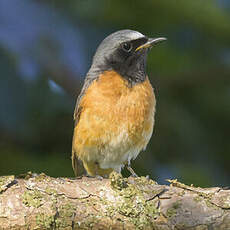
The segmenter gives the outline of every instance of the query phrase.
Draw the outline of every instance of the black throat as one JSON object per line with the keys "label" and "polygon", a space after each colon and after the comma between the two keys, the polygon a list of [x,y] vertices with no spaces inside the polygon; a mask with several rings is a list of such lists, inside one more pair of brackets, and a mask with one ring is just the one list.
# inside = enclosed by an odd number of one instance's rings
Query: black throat
{"label": "black throat", "polygon": [[147,76],[146,75],[146,62],[147,52],[139,54],[133,56],[127,57],[127,59],[122,62],[116,62],[110,61],[114,59],[110,59],[109,63],[106,64],[109,66],[118,73],[125,79],[127,80],[129,88],[135,85],[136,84],[141,83],[145,81]]}

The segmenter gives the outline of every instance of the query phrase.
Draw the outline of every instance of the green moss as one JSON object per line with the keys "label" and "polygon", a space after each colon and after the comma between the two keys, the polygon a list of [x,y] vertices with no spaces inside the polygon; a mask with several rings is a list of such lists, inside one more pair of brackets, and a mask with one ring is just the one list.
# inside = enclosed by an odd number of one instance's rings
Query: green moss
{"label": "green moss", "polygon": [[222,196],[224,197],[219,197],[219,205],[221,208],[228,209],[230,208],[229,196]]}
{"label": "green moss", "polygon": [[71,204],[71,203],[67,203],[63,205],[59,208],[59,215],[65,217],[71,217],[75,211],[75,209],[74,205]]}
{"label": "green moss", "polygon": [[83,223],[82,224],[80,229],[94,229],[93,227],[100,222],[100,219],[99,218],[94,216],[95,215],[91,215],[87,217],[87,221],[86,221]]}
{"label": "green moss", "polygon": [[199,196],[197,196],[192,199],[196,202],[200,202],[204,199],[202,197],[198,195]]}
{"label": "green moss", "polygon": [[56,196],[58,192],[54,189],[47,187],[45,190],[45,191],[47,194]]}
{"label": "green moss", "polygon": [[28,171],[28,172],[17,175],[16,177],[19,178],[27,180],[31,178],[32,176],[33,178],[33,173],[30,171]]}
{"label": "green moss", "polygon": [[46,181],[50,181],[50,177],[45,174],[46,173],[42,173],[40,174],[35,177],[35,181],[37,182],[41,182],[45,180]]}
{"label": "green moss", "polygon": [[29,191],[25,191],[22,197],[23,200],[22,201],[26,206],[31,207],[31,206],[34,207],[38,208],[39,207],[43,204],[42,203],[43,196],[41,192],[37,190],[33,190]]}
{"label": "green moss", "polygon": [[126,200],[126,201],[122,203],[117,207],[117,211],[121,214],[128,217],[137,217],[140,212],[133,203]]}
{"label": "green moss", "polygon": [[72,226],[72,222],[71,218],[75,213],[76,210],[74,205],[73,205],[69,203],[66,203],[62,205],[58,208],[58,215],[56,220],[55,221],[56,227],[59,228],[64,228]]}
{"label": "green moss", "polygon": [[178,196],[182,196],[185,195],[185,190],[181,190],[183,191],[177,193]]}
{"label": "green moss", "polygon": [[[144,229],[147,227],[154,229],[152,224],[154,219],[159,215],[159,210],[157,209],[156,200],[147,201],[144,199],[144,195],[143,190],[147,185],[152,184],[150,185],[156,184],[154,181],[146,179],[145,177],[141,177],[132,179],[132,184],[128,183],[128,179],[122,178],[119,174],[117,175],[115,174],[110,177],[111,181],[111,186],[115,189],[116,193],[115,196],[119,198],[114,204],[112,203],[107,204],[107,214],[111,217],[117,213],[117,212],[125,217],[125,221],[132,223],[135,227],[135,229]],[[153,190],[149,191],[147,188],[148,192],[154,192]]]}
{"label": "green moss", "polygon": [[203,193],[199,193],[199,195],[193,198],[195,199],[192,199],[196,202],[200,202],[203,201],[205,202],[207,207],[215,209],[219,209],[218,208],[216,205],[211,202],[212,194],[206,194],[204,195]]}
{"label": "green moss", "polygon": [[54,225],[55,219],[53,215],[49,215],[42,213],[38,214],[36,216],[36,224],[40,227],[44,228],[45,229],[52,229],[50,228]]}
{"label": "green moss", "polygon": [[177,214],[178,210],[181,206],[181,201],[177,200],[179,201],[177,201],[174,203],[172,205],[167,211],[166,213],[167,217],[171,218],[172,217]]}
{"label": "green moss", "polygon": [[208,207],[213,209],[217,209],[219,208],[210,201],[211,200],[205,199],[204,199],[207,206]]}
{"label": "green moss", "polygon": [[146,185],[155,185],[158,183],[154,181],[143,176],[142,176],[140,177],[135,178],[135,183],[138,185],[143,185],[141,186]]}
{"label": "green moss", "polygon": [[127,187],[121,190],[118,194],[124,198],[129,198],[127,199],[134,198],[136,197],[133,197],[141,192],[133,185],[129,184],[128,186],[127,184]]}
{"label": "green moss", "polygon": [[113,171],[110,175],[111,188],[112,187],[114,189],[122,190],[122,189],[127,187],[127,179],[122,177],[122,175],[118,173],[114,172]]}
{"label": "green moss", "polygon": [[155,218],[159,213],[159,211],[156,207],[156,205],[154,201],[147,201],[144,203],[145,211],[146,215],[150,215],[149,214],[154,216]]}

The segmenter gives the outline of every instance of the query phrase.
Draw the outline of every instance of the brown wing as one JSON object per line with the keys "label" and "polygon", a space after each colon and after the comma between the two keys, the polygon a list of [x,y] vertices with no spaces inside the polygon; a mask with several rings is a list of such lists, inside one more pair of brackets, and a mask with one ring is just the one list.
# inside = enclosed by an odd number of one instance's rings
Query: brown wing
{"label": "brown wing", "polygon": [[[81,92],[78,97],[77,100],[74,112],[74,127],[76,127],[80,118],[81,113],[82,109],[80,105],[81,100],[85,93],[88,87],[89,87],[93,80],[97,79],[95,78],[86,78],[82,89]],[[85,172],[82,161],[77,157],[77,154],[74,149],[72,144],[72,166],[76,177],[79,176],[83,175]],[[74,134],[73,137],[74,139]]]}
{"label": "brown wing", "polygon": [[75,124],[74,122],[74,127],[76,126],[79,120],[81,112],[81,109],[80,102],[85,93],[85,92],[91,84],[96,78],[86,78],[82,89],[81,92],[78,97],[77,100],[74,112],[74,118]]}

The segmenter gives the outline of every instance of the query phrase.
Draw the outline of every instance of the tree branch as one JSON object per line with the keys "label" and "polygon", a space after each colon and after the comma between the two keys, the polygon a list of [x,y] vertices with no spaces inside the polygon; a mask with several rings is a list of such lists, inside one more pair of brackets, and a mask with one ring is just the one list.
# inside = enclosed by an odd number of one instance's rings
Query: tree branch
{"label": "tree branch", "polygon": [[51,178],[44,174],[36,175],[29,173],[22,178],[16,178],[13,176],[0,177],[0,223],[1,229],[158,229],[164,230],[175,229],[192,229],[196,230],[215,229],[230,229],[230,190],[217,187],[203,189],[185,185],[175,180],[169,180],[171,186],[163,185],[159,185],[154,181],[144,177],[132,178],[124,178],[119,174],[113,173],[109,179],[101,179],[83,177],[79,179],[57,178]]}

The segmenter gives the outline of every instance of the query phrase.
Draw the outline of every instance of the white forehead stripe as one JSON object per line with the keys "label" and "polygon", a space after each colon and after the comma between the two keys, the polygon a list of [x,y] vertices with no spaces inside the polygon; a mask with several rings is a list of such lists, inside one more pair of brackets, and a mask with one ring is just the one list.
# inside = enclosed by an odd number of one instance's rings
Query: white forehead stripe
{"label": "white forehead stripe", "polygon": [[143,37],[145,36],[139,32],[135,31],[132,31],[132,33],[131,31],[129,35],[131,40],[135,40]]}

